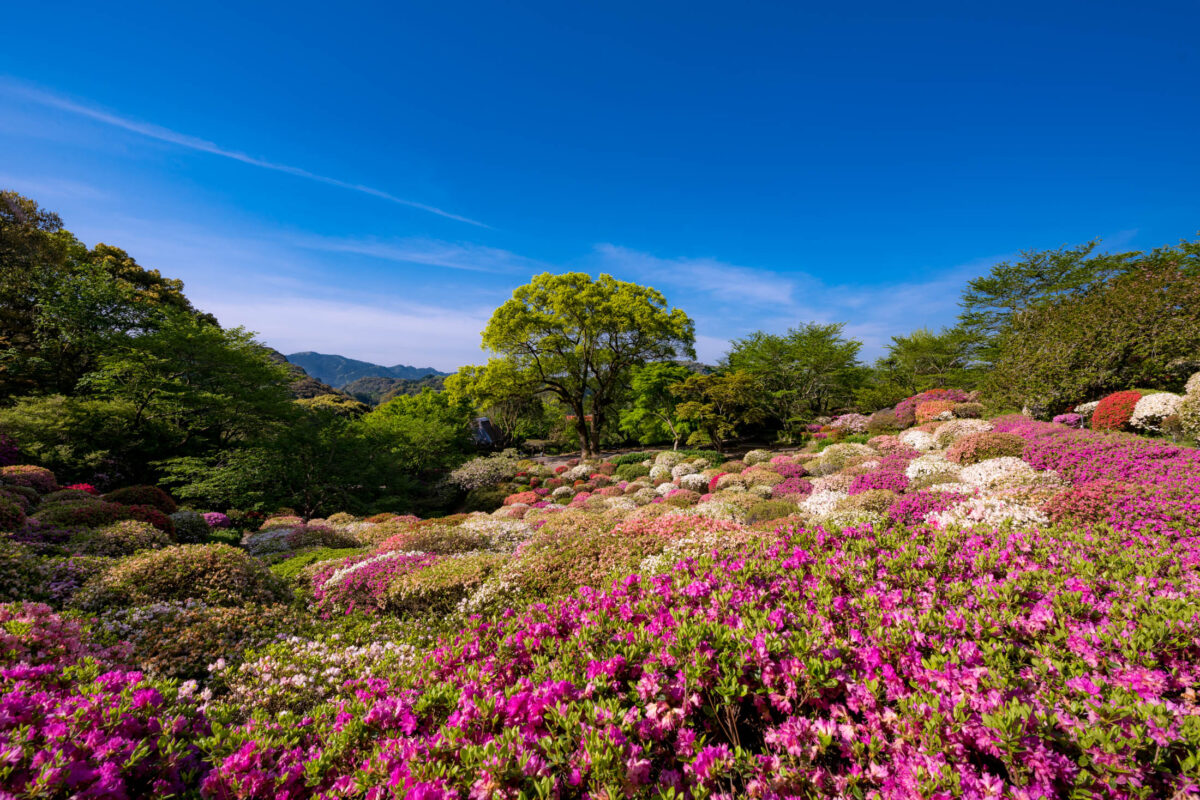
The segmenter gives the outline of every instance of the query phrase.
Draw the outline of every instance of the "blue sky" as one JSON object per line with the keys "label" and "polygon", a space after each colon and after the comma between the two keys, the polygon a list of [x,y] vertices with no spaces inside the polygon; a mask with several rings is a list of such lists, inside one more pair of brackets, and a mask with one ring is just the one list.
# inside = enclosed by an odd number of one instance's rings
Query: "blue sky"
{"label": "blue sky", "polygon": [[1102,238],[1112,250],[1171,244],[1200,230],[1200,51],[1195,42],[1200,3],[1008,3],[1002,4],[624,3],[77,3],[19,4],[5,11],[5,47],[0,52],[0,186],[17,188],[58,212],[81,239],[126,247],[141,263],[185,280],[188,295],[227,324],[243,324],[284,352],[309,349],[372,360],[449,368],[482,360],[478,337],[492,309],[537,271],[583,270],[653,284],[697,320],[699,356],[714,362],[729,338],[806,321],[845,321],[873,358],[892,335],[952,321],[962,283],[1015,253]]}

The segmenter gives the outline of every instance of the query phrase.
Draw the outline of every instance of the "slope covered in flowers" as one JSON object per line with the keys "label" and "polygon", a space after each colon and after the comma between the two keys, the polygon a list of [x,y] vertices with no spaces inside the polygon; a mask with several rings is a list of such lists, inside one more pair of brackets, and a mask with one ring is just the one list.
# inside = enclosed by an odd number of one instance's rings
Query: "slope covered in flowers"
{"label": "slope covered in flowers", "polygon": [[[552,468],[518,460],[471,466],[464,478],[505,498],[496,510],[430,520],[386,515],[309,520],[279,515],[244,535],[240,546],[178,543],[196,522],[222,533],[228,517],[174,510],[146,487],[101,501],[82,489],[63,492],[48,472],[9,468],[7,537],[0,544],[0,582],[12,603],[0,606],[0,789],[12,796],[271,798],[334,797],[1188,797],[1200,791],[1200,455],[1191,448],[1020,417],[983,420],[968,395],[946,392],[913,398],[882,415],[845,415],[818,431],[804,452],[751,451],[740,459],[668,452]],[[61,525],[64,504],[86,519],[93,504],[111,505],[95,528]]]}

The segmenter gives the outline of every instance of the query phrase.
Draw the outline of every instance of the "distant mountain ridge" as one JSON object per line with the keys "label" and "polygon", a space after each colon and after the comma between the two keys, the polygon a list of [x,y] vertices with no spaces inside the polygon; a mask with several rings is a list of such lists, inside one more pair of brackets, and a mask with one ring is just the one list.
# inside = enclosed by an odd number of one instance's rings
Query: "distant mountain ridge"
{"label": "distant mountain ridge", "polygon": [[286,355],[287,361],[301,367],[311,376],[338,389],[361,378],[374,377],[396,378],[410,380],[418,380],[430,375],[442,376],[448,374],[429,367],[420,368],[405,365],[385,366],[332,354],[323,354],[309,351]]}

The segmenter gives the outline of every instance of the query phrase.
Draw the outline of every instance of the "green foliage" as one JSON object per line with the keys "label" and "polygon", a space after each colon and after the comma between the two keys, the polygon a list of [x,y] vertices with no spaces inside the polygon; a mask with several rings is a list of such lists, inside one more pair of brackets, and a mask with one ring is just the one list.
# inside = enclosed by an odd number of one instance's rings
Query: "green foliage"
{"label": "green foliage", "polygon": [[86,555],[115,557],[131,555],[144,550],[158,549],[172,545],[172,539],[149,523],[132,520],[122,520],[91,531],[85,531],[74,533],[68,543],[69,549],[73,552]]}
{"label": "green foliage", "polygon": [[493,553],[470,553],[447,558],[422,569],[400,574],[390,583],[386,598],[386,610],[399,616],[437,616],[452,613],[458,603],[481,586],[506,560],[503,556]]}
{"label": "green foliage", "polygon": [[761,420],[761,412],[756,402],[759,394],[757,381],[747,372],[736,371],[723,374],[694,375],[672,389],[681,400],[676,412],[680,420],[695,430],[689,439],[689,443],[697,442],[710,443],[719,451],[723,451],[727,441],[738,433],[739,426]]}
{"label": "green foliage", "polygon": [[640,477],[649,476],[650,469],[640,463],[634,463],[630,464],[622,464],[616,469],[615,476],[618,480],[633,481]]}
{"label": "green foliage", "polygon": [[1029,406],[1042,415],[1057,413],[1081,401],[1136,386],[1154,386],[1169,390],[1180,389],[1200,350],[1200,241],[1122,257],[1129,270],[1098,284],[1041,301],[1008,320],[996,338],[996,364],[984,383],[984,396],[995,405]]}
{"label": "green foliage", "polygon": [[529,371],[521,371],[513,361],[502,359],[490,359],[485,366],[464,365],[454,374],[445,379],[446,390],[452,402],[462,402],[470,405],[494,424],[504,437],[500,444],[507,446],[529,438],[548,435],[549,429],[549,417],[537,383]]}
{"label": "green foliage", "polygon": [[330,410],[292,405],[288,424],[272,428],[252,444],[202,457],[173,458],[160,464],[167,484],[172,485],[175,495],[200,507],[235,508],[269,511],[282,506],[293,506],[308,516],[348,509],[362,511],[372,498],[406,483],[407,476],[392,469],[389,454],[363,435],[360,424]]}
{"label": "green foliage", "polygon": [[415,474],[432,470],[447,470],[458,464],[473,448],[469,432],[472,410],[468,404],[452,399],[448,392],[438,393],[426,389],[419,395],[398,397],[373,410],[358,422],[356,428],[375,447],[388,454],[392,468]]}
{"label": "green foliage", "polygon": [[784,518],[797,512],[800,508],[794,503],[782,500],[764,500],[751,506],[747,513],[747,522],[751,524]]}
{"label": "green foliage", "polygon": [[975,372],[969,368],[969,336],[960,328],[947,329],[937,332],[922,328],[916,330],[905,336],[894,336],[887,348],[887,354],[877,361],[868,384],[860,389],[857,394],[860,405],[868,411],[894,405],[904,398],[933,388],[964,387],[973,386],[977,378]]}
{"label": "green foliage", "polygon": [[656,362],[632,369],[630,384],[630,404],[623,409],[620,418],[620,429],[645,445],[668,441],[677,449],[681,439],[690,431],[678,415],[679,397],[671,388],[685,381],[693,374],[692,370],[680,364],[669,362]]}
{"label": "green foliage", "polygon": [[290,585],[295,585],[303,572],[307,567],[324,561],[339,560],[347,557],[365,552],[364,548],[337,548],[321,547],[299,553],[270,566],[271,572]]}
{"label": "green foliage", "polygon": [[812,417],[825,414],[850,402],[857,387],[863,382],[864,370],[857,359],[862,342],[842,336],[844,323],[823,324],[807,323],[780,336],[759,331],[734,341],[725,362],[730,369],[748,374],[760,386],[760,400],[763,410],[786,435],[795,437],[798,426]]}
{"label": "green foliage", "polygon": [[303,398],[293,401],[298,405],[307,409],[328,411],[351,419],[359,417],[369,412],[370,406],[353,398],[338,394],[324,394],[309,398]]}
{"label": "green foliage", "polygon": [[237,606],[247,603],[273,603],[286,601],[289,597],[283,583],[258,561],[240,549],[220,544],[182,545],[147,552],[124,559],[88,583],[72,601],[80,608],[93,611],[115,607],[129,607],[169,601],[200,600],[210,605]]}
{"label": "green foliage", "polygon": [[509,493],[507,489],[498,487],[479,487],[469,491],[463,503],[463,510],[467,512],[481,511],[489,513],[501,507],[504,499]]}
{"label": "green foliage", "polygon": [[131,440],[123,432],[133,426],[137,415],[137,405],[130,401],[46,395],[18,398],[11,407],[0,407],[0,429],[18,441],[25,456],[63,476],[66,481],[79,480],[102,484],[119,477],[124,465],[146,463],[153,455],[156,432],[147,430],[143,439]]}
{"label": "green foliage", "polygon": [[583,273],[542,274],[515,290],[512,298],[495,311],[483,333],[483,346],[497,353],[537,391],[545,391],[557,397],[575,417],[575,427],[584,455],[597,451],[610,412],[623,394],[631,368],[652,361],[665,361],[684,353],[693,358],[694,325],[683,311],[669,308],[659,291],[602,275],[595,279]]}
{"label": "green foliage", "polygon": [[1099,243],[1094,241],[1074,248],[1065,247],[1043,251],[1023,251],[1020,261],[998,263],[987,275],[969,281],[961,300],[960,329],[967,342],[970,359],[985,366],[999,361],[1005,348],[1001,338],[1009,328],[1025,311],[1048,302],[1067,300],[1087,293],[1128,268],[1131,260],[1136,254],[1093,254]]}
{"label": "green foliage", "polygon": [[90,250],[65,229],[59,216],[38,207],[37,202],[7,190],[0,192],[0,396],[42,393],[72,394],[77,381],[95,366],[98,356],[122,340],[154,328],[166,312],[196,315],[183,293],[181,281],[163,278],[156,270],[146,270],[121,249],[101,244]]}

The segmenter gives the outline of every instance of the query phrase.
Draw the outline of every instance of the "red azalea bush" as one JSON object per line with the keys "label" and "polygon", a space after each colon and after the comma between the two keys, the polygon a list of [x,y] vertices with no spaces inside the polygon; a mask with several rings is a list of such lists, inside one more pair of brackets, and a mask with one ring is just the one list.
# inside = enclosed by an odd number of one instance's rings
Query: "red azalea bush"
{"label": "red azalea bush", "polygon": [[57,480],[53,472],[45,468],[29,465],[8,465],[0,468],[0,479],[5,483],[31,488],[42,494],[54,491],[57,487]]}
{"label": "red azalea bush", "polygon": [[538,501],[541,497],[534,491],[526,491],[513,494],[506,497],[503,501],[504,505],[511,505],[519,503],[524,504],[532,504]]}
{"label": "red azalea bush", "polygon": [[1142,396],[1138,391],[1128,390],[1114,393],[1103,398],[1093,413],[1091,425],[1094,430],[1119,430],[1127,426],[1132,416],[1135,406]]}
{"label": "red azalea bush", "polygon": [[1094,524],[1107,521],[1115,515],[1128,498],[1140,493],[1136,486],[1126,482],[1106,479],[1101,479],[1076,485],[1058,494],[1042,505],[1042,510],[1056,523],[1069,521],[1079,524]]}
{"label": "red azalea bush", "polygon": [[88,483],[77,483],[64,487],[67,489],[86,492],[92,495],[98,495],[99,491],[92,485]]}

